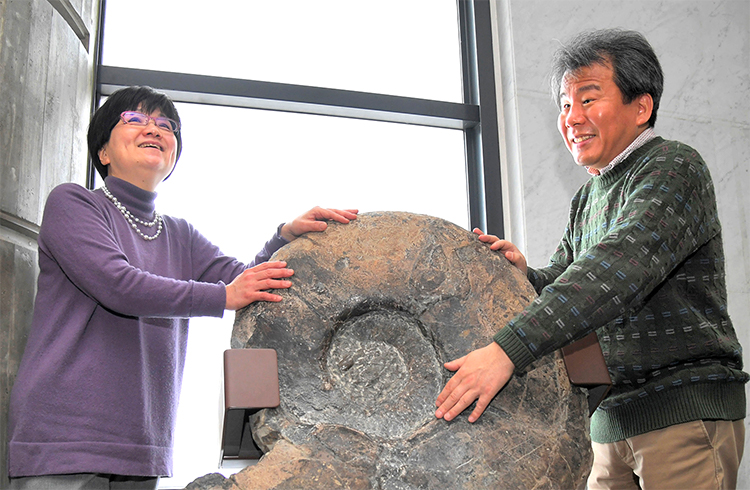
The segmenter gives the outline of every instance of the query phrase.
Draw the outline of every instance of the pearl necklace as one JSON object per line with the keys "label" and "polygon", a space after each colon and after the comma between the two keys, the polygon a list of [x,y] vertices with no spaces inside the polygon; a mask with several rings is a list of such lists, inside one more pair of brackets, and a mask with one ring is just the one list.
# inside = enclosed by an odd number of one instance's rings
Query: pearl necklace
{"label": "pearl necklace", "polygon": [[[110,192],[105,184],[102,188],[105,195],[115,206],[122,214],[131,226],[134,231],[144,239],[148,241],[156,239],[160,234],[162,230],[162,216],[154,210],[154,220],[150,222],[143,221],[135,216]],[[137,223],[147,227],[152,227],[158,224],[158,227],[155,234],[151,236],[144,234],[138,227]]]}

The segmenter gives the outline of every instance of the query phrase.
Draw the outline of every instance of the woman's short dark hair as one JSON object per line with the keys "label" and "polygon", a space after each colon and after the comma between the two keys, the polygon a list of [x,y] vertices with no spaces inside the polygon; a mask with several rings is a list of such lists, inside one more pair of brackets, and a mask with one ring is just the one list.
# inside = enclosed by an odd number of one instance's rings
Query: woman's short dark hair
{"label": "woman's short dark hair", "polygon": [[[112,130],[119,123],[121,112],[139,110],[144,113],[150,114],[156,111],[161,111],[162,115],[180,122],[179,114],[171,99],[165,94],[156,91],[150,87],[144,86],[132,86],[118,90],[109,96],[105,102],[94,114],[89,125],[87,137],[88,149],[95,167],[103,180],[108,174],[108,166],[102,165],[98,153],[109,141]],[[176,162],[179,158],[182,150],[182,141],[179,129],[175,134],[177,145],[177,151]]]}
{"label": "woman's short dark hair", "polygon": [[654,126],[663,89],[663,72],[657,57],[648,41],[640,32],[617,29],[605,29],[581,33],[560,48],[554,56],[552,64],[551,83],[552,96],[559,108],[561,85],[566,74],[573,73],[582,68],[598,64],[611,67],[614,73],[613,79],[623,96],[623,103],[628,104],[642,94],[650,94],[653,100],[653,109],[648,126]]}

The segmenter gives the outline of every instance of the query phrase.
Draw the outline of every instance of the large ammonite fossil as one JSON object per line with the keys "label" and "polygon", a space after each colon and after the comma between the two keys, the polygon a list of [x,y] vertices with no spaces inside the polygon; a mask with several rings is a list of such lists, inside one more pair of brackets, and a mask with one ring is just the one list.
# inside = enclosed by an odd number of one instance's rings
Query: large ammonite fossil
{"label": "large ammonite fossil", "polygon": [[562,362],[555,355],[539,361],[524,375],[514,377],[475,424],[469,424],[467,411],[452,422],[434,419],[435,399],[451,375],[442,365],[492,341],[492,335],[537,296],[524,276],[503,257],[478,240],[475,235],[445,220],[407,212],[365,213],[348,225],[330,223],[325,233],[310,233],[279,250],[272,259],[286,261],[295,271],[292,288],[282,292],[282,303],[257,303],[239,312],[234,326],[232,348],[276,348],[278,358],[281,401],[279,408],[263,410],[250,419],[256,442],[266,453],[260,462],[223,482],[221,488],[359,488],[366,489],[571,488],[582,486],[591,464],[585,395],[569,384]]}

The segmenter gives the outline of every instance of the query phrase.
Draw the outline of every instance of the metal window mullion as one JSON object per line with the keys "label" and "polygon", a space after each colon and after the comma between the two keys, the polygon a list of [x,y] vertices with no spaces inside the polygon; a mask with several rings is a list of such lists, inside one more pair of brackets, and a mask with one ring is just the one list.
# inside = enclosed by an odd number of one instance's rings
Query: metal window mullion
{"label": "metal window mullion", "polygon": [[177,73],[106,66],[101,66],[98,75],[99,89],[102,95],[109,95],[119,88],[132,85],[147,85],[167,93],[174,101],[217,105],[345,117],[455,129],[462,129],[476,125],[479,121],[479,108],[474,105],[310,86]]}
{"label": "metal window mullion", "polygon": [[457,0],[460,24],[464,103],[480,107],[480,125],[465,130],[465,144],[469,197],[470,219],[471,227],[478,227],[488,233],[503,237],[504,231],[498,124],[493,53],[492,49],[491,14],[489,0]]}

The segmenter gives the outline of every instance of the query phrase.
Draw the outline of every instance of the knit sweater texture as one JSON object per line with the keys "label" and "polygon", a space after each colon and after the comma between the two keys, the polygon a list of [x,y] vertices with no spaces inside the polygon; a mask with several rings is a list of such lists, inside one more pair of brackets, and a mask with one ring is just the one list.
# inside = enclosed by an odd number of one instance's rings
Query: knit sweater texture
{"label": "knit sweater texture", "polygon": [[707,166],[696,151],[683,143],[656,138],[637,149],[607,174],[592,178],[582,186],[572,200],[568,224],[558,247],[545,268],[528,268],[528,277],[540,296],[494,336],[497,343],[506,351],[520,374],[534,361],[596,330],[613,384],[611,392],[591,418],[591,440],[600,443],[613,442],[672,425],[702,419],[738,420],[745,416],[745,389],[748,376],[742,369],[742,351],[727,311],[724,253],[713,185]]}
{"label": "knit sweater texture", "polygon": [[[32,324],[11,397],[9,425],[9,473],[12,477],[75,473],[96,473],[147,476],[171,476],[173,433],[185,359],[189,316],[223,316],[226,300],[226,285],[247,267],[266,260],[287,242],[276,233],[249,266],[223,254],[185,220],[164,216],[162,235],[150,242],[135,233],[120,212],[101,190],[90,191],[76,184],[64,184],[55,188],[48,197],[38,240],[40,274]],[[152,220],[156,195],[111,176],[105,182],[111,193],[137,217],[146,221]]]}

